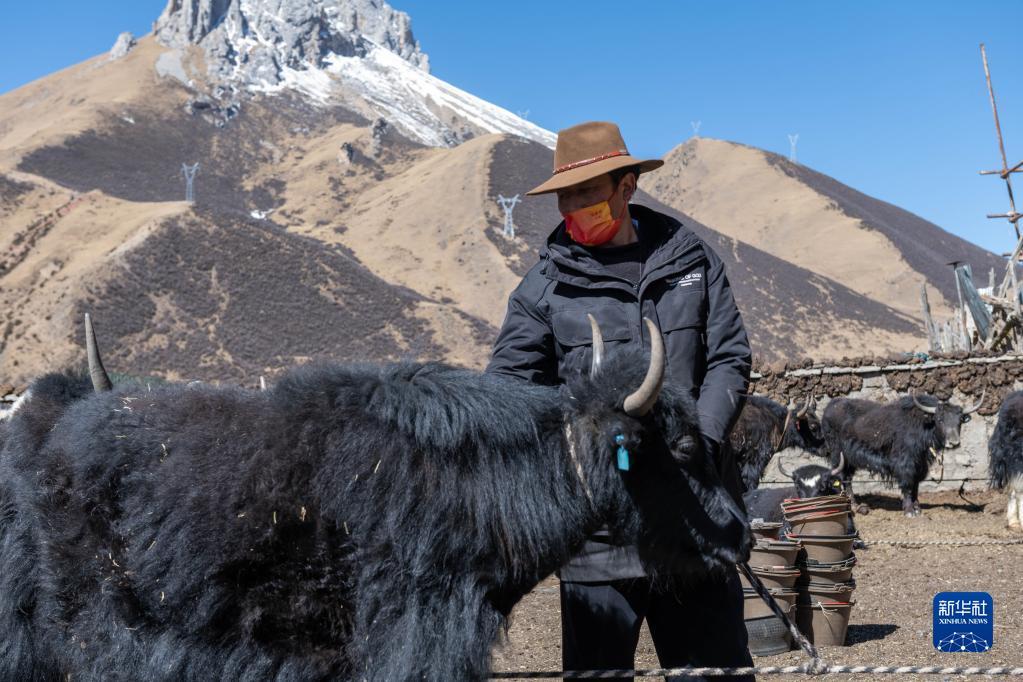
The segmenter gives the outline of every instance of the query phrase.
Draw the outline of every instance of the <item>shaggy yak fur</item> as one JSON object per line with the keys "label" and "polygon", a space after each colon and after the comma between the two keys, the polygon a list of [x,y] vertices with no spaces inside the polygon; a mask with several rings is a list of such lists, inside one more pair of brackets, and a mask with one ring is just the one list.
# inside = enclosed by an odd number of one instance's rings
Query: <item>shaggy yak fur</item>
{"label": "shaggy yak fur", "polygon": [[938,409],[935,414],[930,414],[915,406],[913,396],[904,396],[889,404],[881,404],[865,400],[840,398],[833,399],[824,410],[822,421],[824,437],[832,466],[837,467],[843,457],[842,481],[847,493],[853,497],[851,479],[857,470],[863,468],[880,477],[889,484],[897,484],[902,494],[903,510],[907,516],[919,516],[918,489],[934,461],[936,451],[959,446],[961,425],[971,419],[959,406],[941,402],[929,395],[921,395],[916,398],[922,405]]}
{"label": "shaggy yak fur", "polygon": [[[517,601],[580,549],[586,537],[606,523],[618,543],[636,543],[650,570],[682,562],[695,572],[723,570],[749,558],[749,526],[702,449],[695,405],[687,392],[665,385],[653,410],[638,419],[623,412],[623,398],[643,380],[647,361],[638,353],[609,357],[596,380],[582,374],[560,387],[541,387],[437,364],[304,367],[292,371],[268,392],[208,386],[119,384],[111,392],[82,395],[80,379],[55,374],[34,383],[30,400],[9,420],[0,469],[0,680],[461,680],[487,677],[491,650]],[[630,470],[616,468],[617,436],[630,453]]]}
{"label": "shaggy yak fur", "polygon": [[816,453],[823,443],[820,423],[811,407],[802,418],[796,417],[805,403],[797,405],[791,409],[765,397],[749,396],[726,443],[740,467],[744,489],[748,492],[756,489],[773,455],[786,448],[795,447]]}
{"label": "shaggy yak fur", "polygon": [[1018,530],[1023,530],[1023,392],[1014,392],[1007,396],[999,410],[996,425],[988,444],[990,488],[1003,490],[1008,488],[1009,496],[1006,515],[1009,527]]}

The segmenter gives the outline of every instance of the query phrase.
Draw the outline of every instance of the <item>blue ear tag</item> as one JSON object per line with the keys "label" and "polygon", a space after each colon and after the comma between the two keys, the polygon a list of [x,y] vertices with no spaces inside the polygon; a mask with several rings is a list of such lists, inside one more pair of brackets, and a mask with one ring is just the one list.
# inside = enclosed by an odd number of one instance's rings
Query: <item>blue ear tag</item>
{"label": "blue ear tag", "polygon": [[625,442],[625,438],[623,434],[619,434],[615,436],[615,441],[618,445],[617,454],[617,466],[619,470],[626,471],[630,469],[629,453],[623,444]]}

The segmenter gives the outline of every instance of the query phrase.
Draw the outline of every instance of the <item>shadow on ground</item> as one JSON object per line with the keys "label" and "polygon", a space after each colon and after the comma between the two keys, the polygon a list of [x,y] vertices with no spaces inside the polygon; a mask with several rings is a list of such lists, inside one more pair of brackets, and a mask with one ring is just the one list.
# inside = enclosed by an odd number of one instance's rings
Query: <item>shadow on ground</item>
{"label": "shadow on ground", "polygon": [[851,645],[866,642],[884,639],[893,634],[899,629],[897,625],[893,624],[850,624],[847,631],[847,644]]}
{"label": "shadow on ground", "polygon": [[[878,494],[856,495],[857,504],[864,504],[871,510],[902,511],[902,502],[900,497]],[[966,493],[967,497],[961,497],[955,500],[936,503],[921,502],[921,510],[936,509],[945,509],[973,513],[979,513],[984,511],[984,506],[973,502],[969,499],[970,493]]]}

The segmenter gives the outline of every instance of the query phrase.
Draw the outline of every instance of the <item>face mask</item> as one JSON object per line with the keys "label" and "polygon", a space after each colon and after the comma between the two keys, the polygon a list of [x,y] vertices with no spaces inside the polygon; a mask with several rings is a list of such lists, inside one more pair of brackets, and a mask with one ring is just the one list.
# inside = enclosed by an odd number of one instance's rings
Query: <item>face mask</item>
{"label": "face mask", "polygon": [[621,216],[615,218],[612,214],[608,199],[597,204],[579,209],[563,215],[566,225],[566,231],[572,240],[582,245],[589,246],[598,246],[609,242],[617,233],[621,225],[624,214],[624,205]]}

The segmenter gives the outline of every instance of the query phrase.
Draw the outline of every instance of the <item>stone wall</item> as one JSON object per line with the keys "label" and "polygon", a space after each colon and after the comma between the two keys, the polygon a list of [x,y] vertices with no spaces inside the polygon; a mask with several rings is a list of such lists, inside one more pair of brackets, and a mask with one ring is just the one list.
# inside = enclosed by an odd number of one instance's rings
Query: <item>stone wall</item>
{"label": "stone wall", "polygon": [[[971,357],[963,356],[935,359],[918,357],[907,362],[875,365],[871,360],[851,361],[845,366],[817,366],[805,361],[796,367],[761,367],[754,373],[752,391],[786,404],[791,399],[802,399],[811,394],[817,397],[817,415],[821,414],[829,401],[836,397],[852,397],[887,402],[909,392],[928,393],[964,406],[973,406],[983,394],[983,405],[961,429],[961,446],[946,451],[933,467],[921,490],[957,490],[964,481],[968,491],[987,487],[987,442],[995,426],[997,412],[1005,396],[1010,392],[1023,389],[1023,356],[1016,355]],[[774,458],[764,476],[764,486],[782,485],[785,480],[776,467],[780,458],[788,470],[804,464],[822,464],[824,460],[795,449],[786,449]],[[866,492],[886,489],[883,483],[861,471],[854,479],[856,490]]]}

